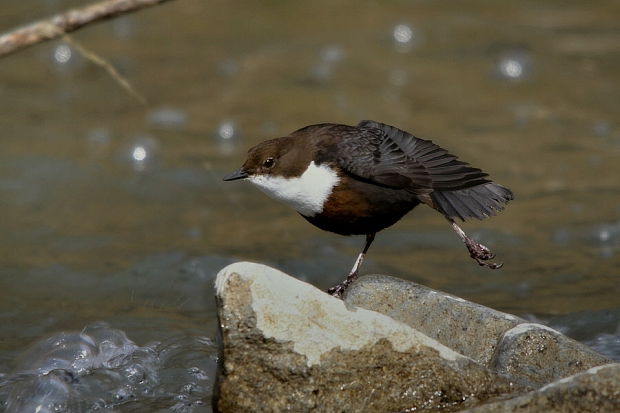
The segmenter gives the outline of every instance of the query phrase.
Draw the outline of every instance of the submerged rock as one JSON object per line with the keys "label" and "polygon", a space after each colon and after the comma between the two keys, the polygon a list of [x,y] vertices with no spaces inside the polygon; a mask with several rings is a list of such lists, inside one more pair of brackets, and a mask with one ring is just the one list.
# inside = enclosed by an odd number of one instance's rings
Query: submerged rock
{"label": "submerged rock", "polygon": [[272,268],[257,264],[237,263],[224,268],[217,276],[216,287],[223,348],[215,410],[223,412],[254,411],[260,406],[260,411],[369,411],[394,411],[447,408],[454,410],[476,404],[491,397],[522,390],[503,377],[408,326],[385,315],[365,309],[345,306],[344,302]]}

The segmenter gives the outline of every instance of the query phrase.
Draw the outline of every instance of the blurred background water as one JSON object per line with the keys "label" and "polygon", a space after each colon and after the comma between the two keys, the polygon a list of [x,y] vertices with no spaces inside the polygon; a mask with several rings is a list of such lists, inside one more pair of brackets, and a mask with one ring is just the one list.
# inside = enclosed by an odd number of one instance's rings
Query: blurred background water
{"label": "blurred background water", "polygon": [[[552,326],[618,360],[620,356],[620,46],[620,2],[522,1],[511,2],[353,1],[275,2],[181,0],[82,29],[72,36],[111,62],[149,102],[143,106],[66,42],[49,42],[2,59],[0,84],[0,410],[13,411],[208,412],[215,367],[215,319],[212,284],[217,271],[232,261],[249,260],[270,264],[325,289],[346,274],[364,241],[322,232],[244,183],[223,183],[221,177],[239,166],[247,148],[265,139],[284,135],[307,124],[326,122],[354,124],[363,119],[381,120],[435,141],[514,190],[517,199],[496,219],[465,224],[464,229],[490,247],[506,265],[499,272],[477,267],[447,223],[435,212],[420,207],[392,228],[379,234],[363,270],[402,277]],[[0,32],[86,2],[63,0],[2,0]]]}

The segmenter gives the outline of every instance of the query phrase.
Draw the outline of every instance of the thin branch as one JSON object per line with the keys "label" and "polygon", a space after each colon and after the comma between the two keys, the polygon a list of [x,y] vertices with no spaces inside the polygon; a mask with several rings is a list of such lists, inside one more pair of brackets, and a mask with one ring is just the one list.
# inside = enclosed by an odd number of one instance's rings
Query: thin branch
{"label": "thin branch", "polygon": [[109,75],[123,88],[131,95],[144,105],[148,101],[139,93],[135,89],[128,80],[117,71],[115,67],[103,58],[88,49],[71,36],[67,34],[62,37],[66,42],[70,44],[81,54],[95,64],[101,67],[108,72]]}
{"label": "thin branch", "polygon": [[41,42],[57,38],[76,30],[86,25],[127,13],[166,2],[171,0],[105,0],[84,7],[71,10],[11,31],[0,36],[0,57],[5,56]]}

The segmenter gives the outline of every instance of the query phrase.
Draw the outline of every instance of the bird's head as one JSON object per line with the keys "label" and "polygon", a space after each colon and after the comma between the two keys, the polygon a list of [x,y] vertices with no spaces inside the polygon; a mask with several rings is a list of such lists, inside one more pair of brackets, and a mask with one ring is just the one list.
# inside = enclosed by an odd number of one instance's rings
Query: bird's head
{"label": "bird's head", "polygon": [[223,178],[224,181],[229,181],[248,178],[251,179],[259,176],[290,177],[299,172],[299,176],[303,172],[295,162],[298,157],[296,156],[299,151],[294,148],[292,137],[283,137],[265,141],[249,149],[246,160],[239,169]]}
{"label": "bird's head", "polygon": [[323,203],[339,180],[337,172],[325,164],[317,165],[314,161],[314,152],[306,140],[293,136],[289,136],[265,141],[251,148],[248,152],[246,160],[239,169],[223,178],[226,182],[241,179],[247,179],[261,190],[271,197],[290,205],[303,215],[312,216],[322,211]]}

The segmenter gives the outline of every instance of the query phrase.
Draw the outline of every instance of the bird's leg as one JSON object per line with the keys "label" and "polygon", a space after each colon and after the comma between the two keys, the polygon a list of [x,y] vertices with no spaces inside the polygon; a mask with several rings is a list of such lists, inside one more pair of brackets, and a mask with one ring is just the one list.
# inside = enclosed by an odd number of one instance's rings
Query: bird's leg
{"label": "bird's leg", "polygon": [[489,249],[489,248],[475,241],[466,235],[464,231],[451,219],[449,219],[454,230],[462,240],[466,246],[471,256],[479,265],[487,267],[491,269],[498,269],[502,267],[504,263],[485,262],[496,257]]}
{"label": "bird's leg", "polygon": [[358,277],[358,271],[362,263],[367,252],[375,237],[375,233],[366,235],[366,242],[363,251],[361,252],[356,260],[354,265],[350,272],[342,283],[328,289],[328,293],[335,297],[341,298],[343,294],[351,283]]}

